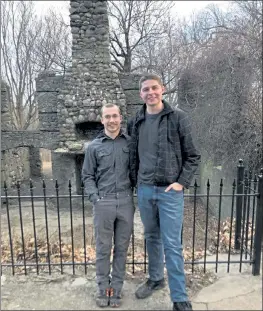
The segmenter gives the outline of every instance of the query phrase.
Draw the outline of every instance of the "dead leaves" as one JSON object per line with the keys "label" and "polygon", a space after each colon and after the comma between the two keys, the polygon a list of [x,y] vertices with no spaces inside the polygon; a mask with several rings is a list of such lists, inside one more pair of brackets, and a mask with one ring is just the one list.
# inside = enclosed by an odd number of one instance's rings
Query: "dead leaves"
{"label": "dead leaves", "polygon": [[[26,240],[24,246],[23,245],[20,237],[14,235],[12,243],[13,257],[14,262],[22,262],[24,258],[24,252],[25,254],[25,258],[27,263],[36,263],[36,255],[38,264],[51,262],[52,263],[60,263],[60,258],[62,258],[62,262],[65,263],[72,262],[73,257],[72,246],[71,244],[67,244],[61,241],[61,246],[59,242],[53,243],[48,245],[44,240],[38,239],[36,244],[35,240],[32,236]],[[1,249],[2,253],[1,260],[2,264],[5,263],[11,263],[12,261],[10,248],[9,241],[6,239],[2,240]],[[74,248],[74,263],[85,263],[85,253],[84,248],[79,248]],[[90,246],[86,246],[86,263],[93,263],[96,257],[94,248]]]}
{"label": "dead leaves", "polygon": [[[21,237],[14,235],[12,238],[12,246],[14,263],[23,263],[24,257],[25,256],[26,263],[49,263],[60,264],[62,259],[62,263],[70,263],[74,260],[75,263],[91,263],[95,264],[96,256],[95,246],[91,245],[87,245],[85,251],[83,247],[75,247],[72,251],[72,245],[61,241],[61,243],[57,241],[48,245],[44,239],[37,239],[36,244],[34,237],[30,236],[25,237],[25,241],[24,245],[22,244]],[[210,255],[217,252],[217,247],[219,253],[227,253],[229,249],[233,253],[237,252],[234,248],[235,240],[235,232],[236,222],[234,218],[231,226],[231,220],[227,219],[220,224],[219,239],[216,232],[214,232],[214,237],[211,244],[207,246],[206,255]],[[144,271],[145,267],[145,261],[148,261],[144,253],[144,241],[135,238],[136,244],[133,252],[131,244],[129,248],[127,258],[127,262],[135,264],[129,264],[127,268],[127,273],[132,274],[138,272]],[[190,247],[184,247],[183,254],[185,261],[195,261],[204,257],[205,253],[205,248],[199,248],[194,250]],[[2,264],[12,262],[9,240],[8,237],[2,237],[1,251],[2,253],[1,260]],[[249,249],[251,245],[252,225],[249,221],[248,224],[241,224],[244,244]],[[113,257],[113,253],[111,253],[111,261]]]}
{"label": "dead leaves", "polygon": [[[213,244],[213,245],[209,248],[215,252],[218,245],[218,251],[222,253],[225,253],[229,251],[229,248],[231,253],[235,253],[239,252],[234,249],[235,243],[235,237],[236,219],[233,219],[232,223],[232,227],[231,225],[231,221],[228,217],[226,220],[222,222],[219,233],[219,239],[216,233],[215,237],[214,235]],[[241,236],[239,240],[240,244],[241,244],[243,240],[243,248],[247,248],[247,249],[251,247],[252,235],[254,234],[255,230],[255,226],[253,226],[253,233],[252,230],[252,223],[249,221],[244,223],[241,223]]]}

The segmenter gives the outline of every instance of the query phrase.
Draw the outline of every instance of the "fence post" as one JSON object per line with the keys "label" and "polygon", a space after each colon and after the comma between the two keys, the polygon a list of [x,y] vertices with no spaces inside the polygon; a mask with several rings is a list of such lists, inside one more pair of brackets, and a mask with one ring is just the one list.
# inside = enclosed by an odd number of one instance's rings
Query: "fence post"
{"label": "fence post", "polygon": [[[242,207],[243,197],[241,196],[237,196],[236,199],[236,218],[235,237],[235,244],[234,246],[236,250],[240,250],[241,231],[242,211]],[[239,163],[237,167],[237,184],[236,193],[239,194],[243,194],[244,188],[244,183],[243,185],[244,179],[244,169],[243,160],[241,159],[239,159]]]}
{"label": "fence post", "polygon": [[253,258],[253,262],[252,273],[254,276],[260,274],[261,255],[261,251],[263,223],[263,169],[261,169],[258,182],[258,194],[256,215],[255,228],[254,243]]}

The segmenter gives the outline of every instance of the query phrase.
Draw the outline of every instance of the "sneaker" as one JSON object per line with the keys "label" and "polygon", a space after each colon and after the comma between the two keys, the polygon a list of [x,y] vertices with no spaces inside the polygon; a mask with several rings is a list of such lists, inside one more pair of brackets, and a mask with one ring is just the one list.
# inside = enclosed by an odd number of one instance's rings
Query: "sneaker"
{"label": "sneaker", "polygon": [[190,301],[186,301],[184,302],[174,302],[173,305],[173,311],[189,310],[193,310],[192,307],[192,306]]}
{"label": "sneaker", "polygon": [[147,297],[151,296],[154,290],[156,290],[161,289],[165,287],[165,284],[164,279],[157,281],[153,281],[149,279],[144,283],[136,290],[135,294],[136,298],[141,299],[147,298]]}
{"label": "sneaker", "polygon": [[102,307],[107,307],[109,304],[110,289],[108,288],[104,290],[100,289],[98,291],[96,297],[96,302],[97,306]]}
{"label": "sneaker", "polygon": [[114,308],[114,307],[116,308],[120,307],[121,303],[121,298],[122,300],[121,294],[121,290],[116,290],[112,288],[110,288],[110,295],[109,293],[110,299],[110,303],[109,301],[110,306]]}

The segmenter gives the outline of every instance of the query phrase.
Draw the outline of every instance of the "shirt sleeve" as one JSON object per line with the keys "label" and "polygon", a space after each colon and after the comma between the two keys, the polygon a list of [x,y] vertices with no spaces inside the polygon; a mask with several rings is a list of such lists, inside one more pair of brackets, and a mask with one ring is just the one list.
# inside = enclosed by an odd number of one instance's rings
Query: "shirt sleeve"
{"label": "shirt sleeve", "polygon": [[84,184],[85,192],[88,196],[89,201],[94,204],[99,198],[98,189],[96,183],[96,179],[97,163],[95,150],[92,145],[89,145],[86,150],[82,170],[82,179]]}

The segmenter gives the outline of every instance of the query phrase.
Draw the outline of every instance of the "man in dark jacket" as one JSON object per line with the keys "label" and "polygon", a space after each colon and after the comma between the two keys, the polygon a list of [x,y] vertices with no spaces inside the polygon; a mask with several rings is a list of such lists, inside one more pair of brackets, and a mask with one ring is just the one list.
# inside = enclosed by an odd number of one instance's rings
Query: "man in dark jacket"
{"label": "man in dark jacket", "polygon": [[164,254],[167,268],[170,292],[173,303],[173,310],[193,310],[187,295],[184,270],[184,261],[182,252],[181,237],[184,204],[183,189],[188,188],[199,163],[200,156],[194,145],[191,134],[189,121],[186,113],[179,109],[172,109],[162,98],[164,88],[160,78],[152,74],[147,74],[140,79],[140,95],[145,103],[135,116],[128,124],[127,130],[131,138],[129,145],[130,151],[131,174],[133,186],[137,186],[138,204],[145,234],[149,263],[149,279],[138,288],[135,294],[138,299],[149,297],[153,291],[164,287]]}
{"label": "man in dark jacket", "polygon": [[[102,107],[101,113],[102,117],[101,121],[104,126],[104,131],[100,134],[88,146],[86,150],[82,171],[82,175],[86,193],[93,206],[94,221],[96,244],[96,272],[98,287],[98,291],[96,300],[98,307],[105,307],[109,305],[113,307],[119,307],[121,300],[121,292],[123,285],[125,274],[126,257],[133,226],[134,210],[133,198],[130,178],[129,163],[128,135],[122,132],[120,126],[122,118],[118,105],[108,104]],[[112,277],[110,280],[110,260],[112,245],[112,238],[114,242],[112,271]]]}

